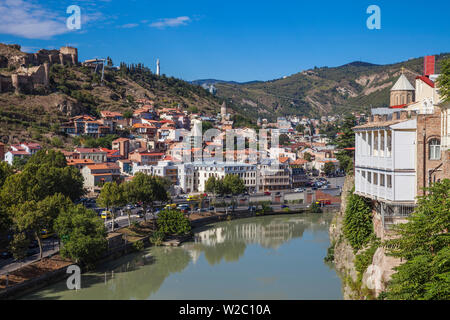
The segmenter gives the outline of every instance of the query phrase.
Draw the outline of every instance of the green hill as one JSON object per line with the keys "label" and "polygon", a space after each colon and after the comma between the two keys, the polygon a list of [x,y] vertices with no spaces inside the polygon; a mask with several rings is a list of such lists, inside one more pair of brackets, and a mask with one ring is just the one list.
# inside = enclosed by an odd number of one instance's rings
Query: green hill
{"label": "green hill", "polygon": [[[389,106],[389,91],[401,73],[401,68],[405,67],[405,74],[414,86],[416,76],[423,73],[423,56],[403,62],[387,65],[378,65],[357,61],[342,66],[330,68],[326,67],[316,68],[297,73],[286,78],[269,81],[238,84],[219,82],[215,84],[218,96],[229,101],[232,107],[251,117],[255,118],[259,116],[272,119],[278,116],[293,114],[311,116],[346,113],[352,111],[367,111],[372,107],[378,107]],[[436,55],[437,68],[436,72],[439,72],[439,62],[450,54]]]}

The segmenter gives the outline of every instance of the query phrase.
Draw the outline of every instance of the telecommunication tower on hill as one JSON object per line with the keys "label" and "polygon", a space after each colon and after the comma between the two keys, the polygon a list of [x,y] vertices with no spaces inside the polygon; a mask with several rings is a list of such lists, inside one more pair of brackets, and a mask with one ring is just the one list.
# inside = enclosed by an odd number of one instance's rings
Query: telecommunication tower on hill
{"label": "telecommunication tower on hill", "polygon": [[156,74],[156,75],[160,76],[160,61],[161,60],[157,59]]}

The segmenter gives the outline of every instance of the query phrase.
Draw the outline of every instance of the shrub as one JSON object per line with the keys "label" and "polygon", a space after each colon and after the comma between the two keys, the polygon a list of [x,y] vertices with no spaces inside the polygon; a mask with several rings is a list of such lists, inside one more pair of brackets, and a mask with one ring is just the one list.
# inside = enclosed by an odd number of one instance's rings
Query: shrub
{"label": "shrub", "polygon": [[371,213],[371,206],[369,201],[353,193],[353,190],[348,197],[347,209],[346,209],[344,219],[344,235],[354,250],[357,251],[367,244],[373,232],[373,227]]}
{"label": "shrub", "polygon": [[165,236],[164,232],[159,231],[155,231],[150,238],[150,242],[155,245],[157,246],[161,245],[163,241]]}
{"label": "shrub", "polygon": [[143,240],[139,240],[133,243],[133,247],[138,251],[143,251],[144,249],[144,244]]}
{"label": "shrub", "polygon": [[157,219],[158,230],[162,232],[167,235],[180,235],[189,233],[191,228],[189,220],[185,217],[181,211],[177,210],[163,210],[159,215]]}

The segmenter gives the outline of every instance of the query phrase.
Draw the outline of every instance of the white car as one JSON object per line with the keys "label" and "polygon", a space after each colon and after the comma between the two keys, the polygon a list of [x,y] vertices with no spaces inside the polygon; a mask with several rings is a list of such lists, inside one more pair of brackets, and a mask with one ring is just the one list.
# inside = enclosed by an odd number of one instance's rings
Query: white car
{"label": "white car", "polygon": [[302,188],[298,188],[294,189],[294,192],[298,192],[299,193],[304,192],[304,189]]}

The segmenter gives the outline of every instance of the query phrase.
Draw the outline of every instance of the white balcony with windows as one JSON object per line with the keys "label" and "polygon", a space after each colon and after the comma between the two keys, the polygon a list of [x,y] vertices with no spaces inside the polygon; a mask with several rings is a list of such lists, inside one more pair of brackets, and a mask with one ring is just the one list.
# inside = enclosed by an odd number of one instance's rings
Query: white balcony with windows
{"label": "white balcony with windows", "polygon": [[394,202],[415,202],[416,170],[416,120],[414,119],[388,125],[381,123],[374,123],[373,126],[362,127],[355,130],[355,192],[360,195],[366,197],[376,200],[382,200]]}

